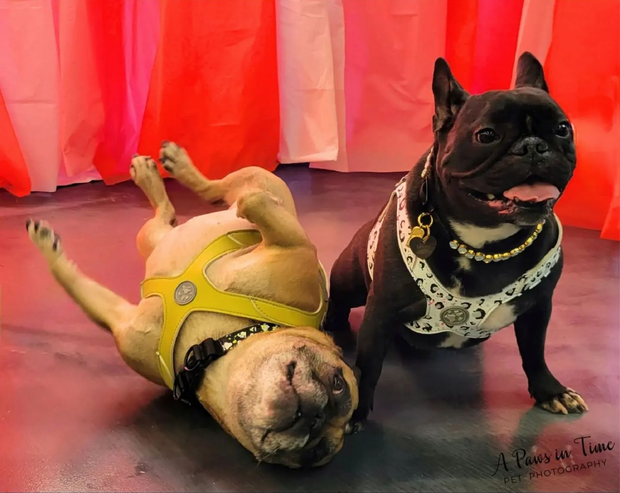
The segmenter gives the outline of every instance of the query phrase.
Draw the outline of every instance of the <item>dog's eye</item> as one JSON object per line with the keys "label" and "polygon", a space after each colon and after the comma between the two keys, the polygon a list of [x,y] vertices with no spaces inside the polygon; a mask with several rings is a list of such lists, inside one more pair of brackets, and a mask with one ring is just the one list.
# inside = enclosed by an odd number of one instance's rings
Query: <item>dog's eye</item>
{"label": "dog's eye", "polygon": [[338,374],[337,374],[333,376],[332,389],[334,394],[339,394],[343,391],[345,387],[345,383],[342,377]]}
{"label": "dog's eye", "polygon": [[555,134],[559,137],[564,138],[568,137],[571,133],[571,127],[569,123],[567,122],[562,122],[557,126],[555,130]]}
{"label": "dog's eye", "polygon": [[476,139],[479,143],[486,144],[490,144],[494,142],[499,139],[499,135],[493,130],[489,128],[486,128],[481,130],[476,133]]}

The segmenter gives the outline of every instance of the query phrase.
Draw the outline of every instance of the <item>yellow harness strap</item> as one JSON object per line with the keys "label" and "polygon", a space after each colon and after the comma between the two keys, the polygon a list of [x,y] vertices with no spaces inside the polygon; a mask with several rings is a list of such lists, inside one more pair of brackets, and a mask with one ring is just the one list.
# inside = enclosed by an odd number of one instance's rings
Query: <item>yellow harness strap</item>
{"label": "yellow harness strap", "polygon": [[144,280],[141,286],[142,297],[159,296],[163,302],[163,326],[157,354],[160,374],[169,388],[173,389],[175,376],[174,367],[174,349],[176,340],[183,322],[191,312],[199,311],[218,313],[291,327],[304,326],[319,328],[327,306],[327,296],[326,275],[321,265],[320,271],[322,284],[321,302],[318,309],[312,313],[278,303],[250,296],[226,292],[218,289],[211,283],[206,274],[208,266],[217,259],[229,253],[260,243],[262,238],[258,230],[240,230],[223,235],[207,246],[195,259],[182,274],[172,278],[162,277],[151,278]]}

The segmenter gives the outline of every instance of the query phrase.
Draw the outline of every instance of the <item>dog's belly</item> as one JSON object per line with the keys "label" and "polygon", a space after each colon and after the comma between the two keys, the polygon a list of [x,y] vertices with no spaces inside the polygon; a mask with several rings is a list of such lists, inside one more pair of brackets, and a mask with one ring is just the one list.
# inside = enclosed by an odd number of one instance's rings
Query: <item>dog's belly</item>
{"label": "dog's belly", "polygon": [[[185,223],[174,228],[162,238],[146,261],[146,278],[154,276],[171,277],[181,274],[204,248],[220,236],[231,231],[247,229],[256,229],[253,224],[236,216],[236,208],[191,218]],[[218,338],[250,325],[250,321],[242,318],[217,313],[197,312],[189,315],[184,323],[175,347],[175,361],[182,361],[190,346],[209,337]],[[163,302],[159,297],[151,297],[140,301],[140,314],[133,323],[135,330],[146,334],[138,351],[140,358],[149,364],[154,375],[151,380],[159,382],[159,373],[155,356],[161,333]],[[236,252],[214,262],[209,270],[211,280],[219,289],[226,289],[229,281],[226,275],[229,265],[236,262],[243,253]]]}
{"label": "dog's belly", "polygon": [[216,212],[192,218],[185,223],[176,227],[164,236],[146,261],[146,277],[160,276],[167,277],[173,277],[183,272],[205,247],[220,236],[231,231],[246,229],[256,229],[254,225],[248,221],[237,217],[235,208]]}

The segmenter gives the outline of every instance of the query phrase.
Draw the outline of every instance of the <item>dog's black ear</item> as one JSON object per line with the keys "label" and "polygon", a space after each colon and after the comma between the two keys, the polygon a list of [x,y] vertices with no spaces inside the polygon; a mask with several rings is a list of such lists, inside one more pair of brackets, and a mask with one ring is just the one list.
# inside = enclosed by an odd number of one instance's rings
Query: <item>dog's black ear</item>
{"label": "dog's black ear", "polygon": [[462,87],[454,77],[446,60],[442,58],[438,58],[435,63],[432,86],[435,103],[435,114],[433,117],[433,131],[437,132],[440,130],[448,128],[452,125],[457,114],[460,109],[469,97],[469,95]]}
{"label": "dog's black ear", "polygon": [[531,52],[525,52],[519,57],[515,87],[534,87],[549,92],[547,84],[544,77],[543,67],[536,57]]}

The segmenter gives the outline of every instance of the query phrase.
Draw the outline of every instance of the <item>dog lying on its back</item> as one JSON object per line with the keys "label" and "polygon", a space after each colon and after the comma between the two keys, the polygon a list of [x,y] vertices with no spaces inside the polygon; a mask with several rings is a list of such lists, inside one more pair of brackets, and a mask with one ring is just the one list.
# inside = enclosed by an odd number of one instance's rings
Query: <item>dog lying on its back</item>
{"label": "dog lying on its back", "polygon": [[[137,234],[138,249],[146,260],[146,280],[143,284],[143,298],[136,307],[82,274],[64,253],[58,237],[46,223],[28,220],[28,233],[45,257],[55,278],[90,318],[112,332],[121,356],[133,370],[155,383],[173,388],[178,397],[191,398],[193,393],[218,422],[259,460],[293,467],[325,465],[342,448],[345,429],[357,404],[357,380],[330,337],[317,330],[326,300],[316,250],[298,222],[292,195],[283,180],[260,168],[245,168],[221,180],[209,181],[199,173],[184,150],[173,143],[164,142],[160,156],[168,173],[209,202],[226,201],[230,209],[196,217],[176,227],[176,215],[154,161],[147,157],[134,157],[131,167],[132,180],[144,191],[156,213]],[[209,308],[214,299],[220,300],[222,305]]]}
{"label": "dog lying on its back", "polygon": [[545,336],[552,309],[552,296],[562,269],[561,226],[551,210],[566,187],[574,171],[576,160],[572,128],[560,106],[550,97],[541,64],[527,52],[520,57],[515,89],[471,96],[457,83],[444,59],[437,60],[432,83],[435,102],[434,144],[400,183],[381,214],[361,228],[336,262],[331,273],[330,303],[324,329],[336,332],[347,326],[350,308],[367,305],[358,338],[357,365],[360,372],[360,404],[353,417],[357,427],[369,414],[389,340],[396,332],[418,348],[471,346],[489,338],[495,332],[513,323],[531,395],[542,407],[553,413],[582,412],[588,408],[579,394],[561,384],[548,369],[544,355]]}

